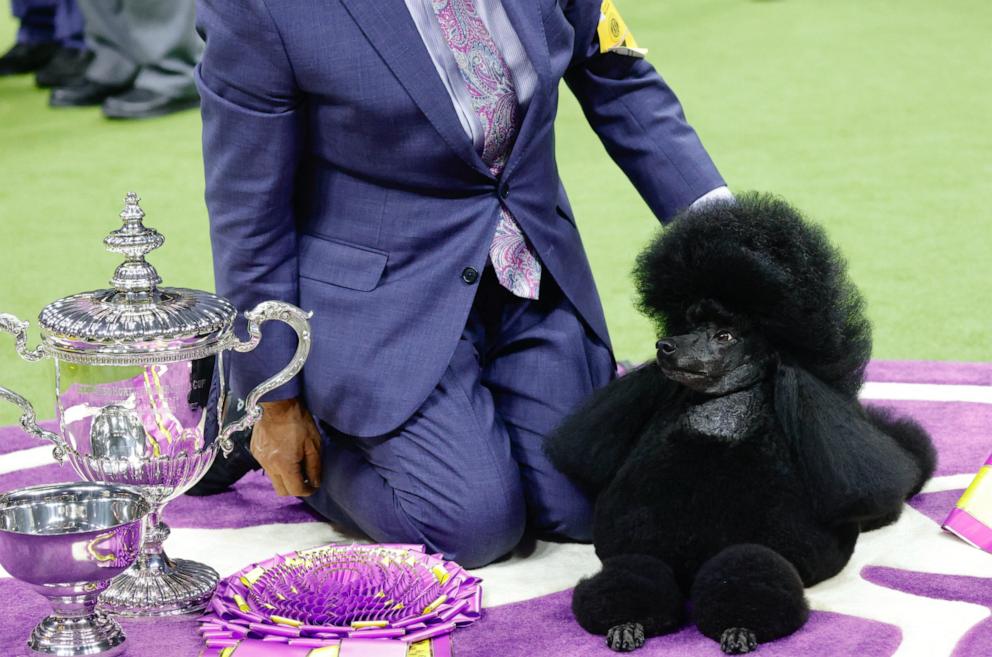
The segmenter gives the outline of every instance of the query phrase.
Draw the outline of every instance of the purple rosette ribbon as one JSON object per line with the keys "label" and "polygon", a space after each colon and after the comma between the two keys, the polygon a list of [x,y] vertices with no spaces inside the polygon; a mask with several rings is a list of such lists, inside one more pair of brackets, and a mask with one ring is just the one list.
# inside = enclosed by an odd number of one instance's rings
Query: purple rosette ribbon
{"label": "purple rosette ribbon", "polygon": [[261,563],[251,565],[220,582],[210,607],[210,613],[200,619],[200,633],[207,647],[204,657],[450,657],[450,633],[477,620],[481,614],[481,580],[439,554],[427,554],[423,545],[331,545],[279,555]]}

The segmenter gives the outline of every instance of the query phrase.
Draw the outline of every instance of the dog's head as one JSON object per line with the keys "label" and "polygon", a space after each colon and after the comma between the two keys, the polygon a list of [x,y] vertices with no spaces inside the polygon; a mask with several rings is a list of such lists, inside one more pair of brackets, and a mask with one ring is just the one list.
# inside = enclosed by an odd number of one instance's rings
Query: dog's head
{"label": "dog's head", "polygon": [[692,306],[687,314],[686,321],[690,329],[687,333],[661,338],[657,343],[657,363],[666,377],[692,390],[709,395],[722,395],[744,389],[768,377],[771,371],[772,351],[766,339],[744,317],[733,315],[713,300],[704,300]]}
{"label": "dog's head", "polygon": [[[779,362],[792,363],[806,370],[848,397],[857,395],[871,351],[871,333],[860,294],[847,275],[844,259],[819,226],[804,219],[799,212],[780,199],[766,195],[741,194],[734,203],[712,203],[699,210],[689,210],[673,221],[639,257],[635,273],[643,311],[658,324],[658,335],[675,336],[667,340],[667,349],[676,348],[672,355],[658,359],[661,366],[672,365],[670,377],[690,387],[705,391],[692,373],[707,373],[711,381],[737,369],[745,354],[760,351],[752,337],[758,335]],[[728,317],[712,316],[712,302],[716,302]],[[715,384],[705,383],[707,390],[719,389]]]}

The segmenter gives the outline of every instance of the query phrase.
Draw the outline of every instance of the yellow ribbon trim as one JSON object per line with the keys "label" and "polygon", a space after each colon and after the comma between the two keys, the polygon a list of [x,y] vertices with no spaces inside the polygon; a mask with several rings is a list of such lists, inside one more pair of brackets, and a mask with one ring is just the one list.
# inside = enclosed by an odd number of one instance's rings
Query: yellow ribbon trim
{"label": "yellow ribbon trim", "polygon": [[427,639],[410,645],[407,652],[407,657],[433,657],[433,653],[431,640]]}
{"label": "yellow ribbon trim", "polygon": [[339,657],[340,646],[336,644],[313,649],[307,653],[307,657]]}
{"label": "yellow ribbon trim", "polygon": [[988,477],[992,467],[988,466],[983,466],[978,472],[976,476],[957,502],[956,506],[962,509],[966,509],[967,505],[973,502],[973,499],[981,488],[984,480]]}
{"label": "yellow ribbon trim", "polygon": [[443,585],[450,579],[451,575],[443,566],[439,565],[435,565],[431,570],[434,575],[440,584]]}
{"label": "yellow ribbon trim", "polygon": [[441,595],[435,600],[427,606],[424,609],[422,613],[426,614],[430,613],[434,611],[448,599],[448,595]]}
{"label": "yellow ribbon trim", "polygon": [[297,620],[279,616],[275,615],[271,615],[270,618],[273,622],[277,624],[284,625],[292,627],[300,627],[304,624]]}
{"label": "yellow ribbon trim", "polygon": [[384,621],[358,621],[352,622],[351,627],[355,629],[374,628],[380,628],[389,626],[389,621],[382,620]]}

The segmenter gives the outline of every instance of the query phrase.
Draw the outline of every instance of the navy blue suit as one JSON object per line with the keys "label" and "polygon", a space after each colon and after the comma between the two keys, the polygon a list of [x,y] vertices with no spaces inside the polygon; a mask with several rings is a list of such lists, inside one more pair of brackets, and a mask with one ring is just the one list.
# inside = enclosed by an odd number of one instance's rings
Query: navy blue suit
{"label": "navy blue suit", "polygon": [[[371,463],[389,491],[408,483],[382,474],[396,469],[373,451],[417,421],[449,386],[455,362],[482,372],[475,382],[486,387],[501,320],[524,317],[531,345],[542,325],[532,317],[570,312],[582,340],[595,342],[599,349],[577,342],[569,348],[596,352],[571,374],[516,364],[518,378],[565,377],[565,381],[546,380],[541,388],[558,401],[532,405],[520,422],[505,422],[497,400],[494,424],[506,439],[507,424],[528,424],[530,434],[548,429],[585,393],[608,380],[609,337],[590,268],[556,167],[553,128],[560,80],[565,79],[606,148],[662,221],[724,183],[670,90],[648,62],[613,54],[600,55],[596,37],[600,0],[504,0],[505,9],[537,73],[538,83],[503,175],[494,179],[464,130],[403,0],[201,0],[196,14],[207,45],[198,73],[204,123],[203,144],[217,290],[245,309],[264,299],[282,299],[313,311],[313,350],[302,376],[277,393],[282,397],[301,396],[331,436],[332,446]],[[508,207],[545,267],[540,304],[500,297],[499,288],[466,272],[484,272],[501,202]],[[236,357],[234,387],[243,390],[284,365],[295,347],[289,337],[269,327],[262,348],[253,357]],[[318,507],[350,507],[325,512],[338,520],[343,515],[376,539],[399,540],[365,514],[326,470]],[[509,493],[503,472],[501,484],[476,496],[522,495],[495,525],[512,523],[522,507],[543,504],[531,488]],[[587,529],[546,518],[537,524],[579,539]],[[411,537],[456,555],[460,552],[419,526]],[[540,456],[539,444],[522,458],[516,442],[507,449],[527,471]],[[419,468],[413,451],[403,457],[408,469]],[[439,514],[451,523],[459,513],[451,509]],[[462,499],[463,511],[483,508]],[[455,431],[439,421],[435,432]],[[468,342],[474,357],[460,354]]]}

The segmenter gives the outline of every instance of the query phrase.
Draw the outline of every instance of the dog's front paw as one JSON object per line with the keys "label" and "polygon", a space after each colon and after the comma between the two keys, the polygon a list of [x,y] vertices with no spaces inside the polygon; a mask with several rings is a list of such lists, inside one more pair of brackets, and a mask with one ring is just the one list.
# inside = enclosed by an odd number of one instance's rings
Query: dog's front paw
{"label": "dog's front paw", "polygon": [[724,631],[720,640],[721,649],[726,654],[744,654],[755,650],[757,646],[756,636],[754,632],[745,628],[729,628]]}
{"label": "dog's front paw", "polygon": [[643,646],[645,641],[644,628],[640,623],[631,622],[617,625],[609,629],[606,640],[609,647],[615,651],[626,652],[634,650]]}

